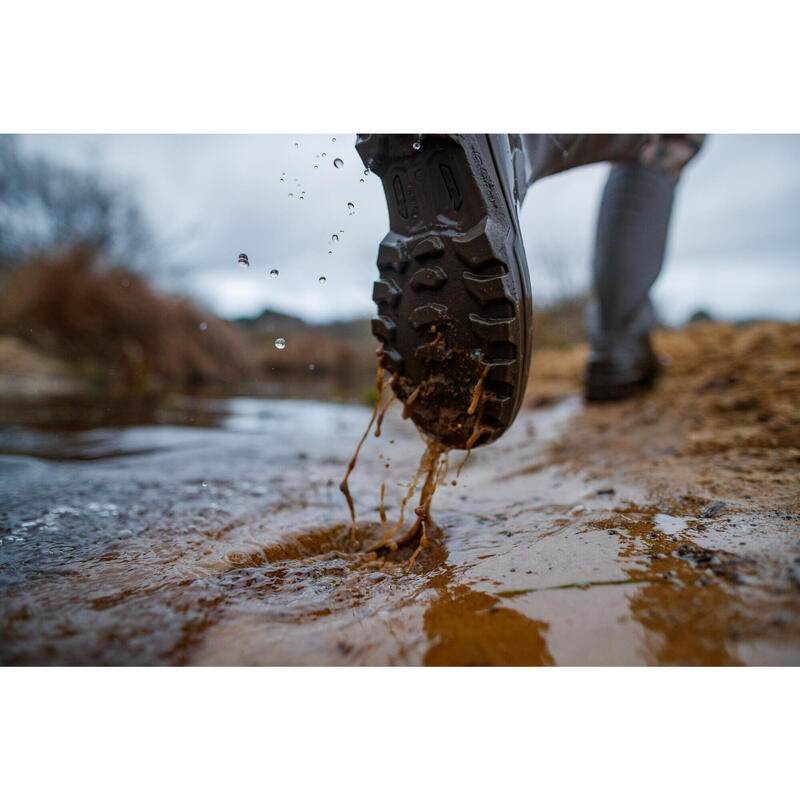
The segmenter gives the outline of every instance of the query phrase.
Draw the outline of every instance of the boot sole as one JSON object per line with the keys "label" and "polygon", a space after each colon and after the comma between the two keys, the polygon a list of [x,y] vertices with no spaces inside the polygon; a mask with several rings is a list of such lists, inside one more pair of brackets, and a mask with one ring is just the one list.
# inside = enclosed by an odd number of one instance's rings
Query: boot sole
{"label": "boot sole", "polygon": [[500,180],[497,152],[500,142],[489,136],[463,135],[442,136],[360,135],[356,148],[367,167],[381,178],[389,212],[390,231],[380,244],[377,261],[380,279],[374,283],[373,296],[379,313],[372,321],[372,331],[381,344],[381,362],[392,375],[392,387],[419,429],[450,447],[461,448],[483,445],[495,440],[513,423],[522,401],[529,367],[531,299],[528,271],[513,198],[507,194],[511,179]]}

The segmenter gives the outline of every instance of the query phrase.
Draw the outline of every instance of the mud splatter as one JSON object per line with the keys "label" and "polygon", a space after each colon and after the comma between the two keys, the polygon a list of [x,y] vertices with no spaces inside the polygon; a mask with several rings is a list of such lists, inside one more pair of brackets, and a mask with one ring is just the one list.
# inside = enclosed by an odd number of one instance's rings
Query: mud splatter
{"label": "mud splatter", "polygon": [[484,369],[473,391],[473,394],[467,412],[467,414],[471,416],[475,411],[482,396],[483,386],[491,365],[487,365]]}
{"label": "mud splatter", "polygon": [[[360,451],[378,415],[380,403],[385,389],[389,383],[383,383],[384,367],[379,363],[376,380],[377,395],[373,412],[367,427],[362,436],[348,465],[345,476],[340,485],[340,490],[344,495],[348,505],[351,521],[351,536],[355,539],[358,530],[356,520],[354,502],[349,487],[349,479],[356,465]],[[391,401],[387,402],[387,408]]]}

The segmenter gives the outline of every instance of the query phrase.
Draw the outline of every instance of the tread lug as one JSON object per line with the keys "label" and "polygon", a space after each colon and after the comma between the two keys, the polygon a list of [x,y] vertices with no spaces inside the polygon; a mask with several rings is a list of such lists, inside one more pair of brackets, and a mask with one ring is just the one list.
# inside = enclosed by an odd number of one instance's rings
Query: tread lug
{"label": "tread lug", "polygon": [[396,332],[396,326],[393,320],[385,316],[381,315],[371,320],[371,324],[372,334],[383,342],[390,342],[394,340]]}
{"label": "tread lug", "polygon": [[391,279],[383,279],[374,282],[372,298],[376,304],[385,303],[396,307],[403,293],[397,283]]}
{"label": "tread lug", "polygon": [[478,267],[500,262],[505,266],[508,262],[505,252],[505,243],[506,233],[487,216],[476,225],[463,234],[453,236],[453,245],[460,259],[469,266]]}
{"label": "tread lug", "polygon": [[438,255],[444,252],[445,247],[442,239],[438,236],[429,236],[424,238],[416,244],[412,251],[412,256],[417,259],[422,259]]}
{"label": "tread lug", "polygon": [[393,235],[389,233],[380,244],[378,253],[377,264],[380,269],[392,269],[399,274],[402,274],[408,266],[408,260],[405,249],[401,242]]}
{"label": "tread lug", "polygon": [[485,278],[480,277],[468,272],[464,272],[463,279],[467,290],[470,294],[480,305],[484,306],[492,302],[501,301],[515,302],[515,295],[511,276],[507,274]]}
{"label": "tread lug", "polygon": [[514,344],[518,344],[517,325],[515,319],[501,319],[483,318],[471,312],[469,319],[474,332],[483,340],[487,342],[509,342]]}
{"label": "tread lug", "polygon": [[448,316],[448,311],[446,306],[436,303],[430,303],[414,309],[409,318],[411,325],[417,330],[423,327],[445,320]]}
{"label": "tread lug", "polygon": [[411,286],[416,289],[436,289],[442,286],[446,281],[447,277],[445,272],[441,267],[435,266],[433,267],[427,267],[418,269],[413,275],[411,279]]}
{"label": "tread lug", "polygon": [[382,356],[384,366],[392,372],[396,374],[402,374],[404,366],[404,361],[398,350],[391,348],[383,351]]}

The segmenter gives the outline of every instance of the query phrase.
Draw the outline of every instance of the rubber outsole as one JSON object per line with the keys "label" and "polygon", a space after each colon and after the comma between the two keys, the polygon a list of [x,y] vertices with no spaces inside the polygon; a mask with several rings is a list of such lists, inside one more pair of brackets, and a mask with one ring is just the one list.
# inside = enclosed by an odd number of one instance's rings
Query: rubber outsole
{"label": "rubber outsole", "polygon": [[488,136],[445,136],[363,135],[358,138],[357,149],[367,167],[381,177],[390,217],[390,231],[380,244],[377,261],[380,276],[372,291],[378,312],[371,329],[381,344],[380,357],[385,368],[392,373],[392,388],[420,429],[450,447],[464,448],[493,442],[511,425],[521,405],[530,359],[530,285],[515,207],[498,167],[499,159]]}

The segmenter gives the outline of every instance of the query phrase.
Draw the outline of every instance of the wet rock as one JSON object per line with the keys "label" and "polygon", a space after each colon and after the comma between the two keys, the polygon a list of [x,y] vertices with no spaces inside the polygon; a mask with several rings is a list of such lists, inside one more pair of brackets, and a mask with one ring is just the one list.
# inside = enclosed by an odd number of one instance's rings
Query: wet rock
{"label": "wet rock", "polygon": [[708,518],[712,517],[716,515],[727,507],[727,503],[720,501],[716,501],[706,508],[701,514],[701,518]]}

